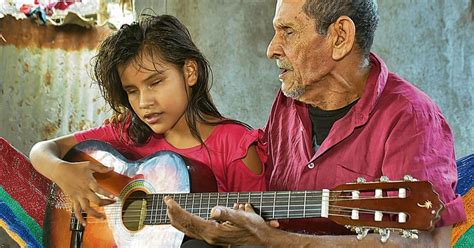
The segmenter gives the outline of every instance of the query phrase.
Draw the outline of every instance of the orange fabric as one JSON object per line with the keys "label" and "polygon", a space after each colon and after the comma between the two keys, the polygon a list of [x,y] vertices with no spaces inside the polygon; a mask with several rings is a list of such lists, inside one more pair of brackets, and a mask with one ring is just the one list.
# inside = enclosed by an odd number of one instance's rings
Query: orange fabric
{"label": "orange fabric", "polygon": [[458,240],[470,227],[474,225],[474,208],[473,210],[474,202],[474,188],[472,188],[462,197],[466,212],[467,218],[467,220],[463,222],[457,224],[453,226],[451,241],[451,245],[454,246]]}

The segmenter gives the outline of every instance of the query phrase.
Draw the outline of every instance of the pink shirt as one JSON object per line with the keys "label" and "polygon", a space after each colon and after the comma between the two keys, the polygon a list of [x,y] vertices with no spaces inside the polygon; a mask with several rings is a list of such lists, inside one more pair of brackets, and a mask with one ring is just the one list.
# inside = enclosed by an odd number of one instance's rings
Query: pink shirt
{"label": "pink shirt", "polygon": [[334,124],[327,137],[315,154],[312,147],[312,127],[307,105],[284,96],[281,92],[277,95],[265,131],[269,154],[267,165],[267,174],[270,190],[310,190],[331,189],[341,184],[353,182],[359,177],[363,177],[368,181],[374,181],[384,175],[394,180],[399,179],[408,174],[419,180],[429,180],[433,185],[446,207],[437,226],[451,225],[465,220],[466,216],[460,196],[454,193],[457,177],[457,171],[455,163],[453,137],[450,129],[436,104],[425,94],[395,74],[388,71],[383,61],[374,54],[370,55],[372,66],[364,94],[346,115]]}
{"label": "pink shirt", "polygon": [[[258,175],[250,171],[241,159],[245,157],[249,146],[255,143],[259,136],[259,130],[249,130],[244,126],[237,124],[221,124],[216,126],[205,142],[209,152],[202,146],[198,146],[186,149],[179,149],[171,145],[160,135],[154,135],[146,145],[140,146],[136,146],[124,143],[120,138],[118,130],[111,125],[106,125],[88,130],[75,133],[75,137],[78,142],[85,140],[95,139],[110,143],[117,150],[130,159],[137,159],[145,157],[158,151],[165,150],[172,151],[177,153],[184,157],[191,158],[209,166],[215,175],[219,192],[230,192],[265,191],[266,185],[264,174]],[[257,149],[260,157],[265,156],[263,151]]]}

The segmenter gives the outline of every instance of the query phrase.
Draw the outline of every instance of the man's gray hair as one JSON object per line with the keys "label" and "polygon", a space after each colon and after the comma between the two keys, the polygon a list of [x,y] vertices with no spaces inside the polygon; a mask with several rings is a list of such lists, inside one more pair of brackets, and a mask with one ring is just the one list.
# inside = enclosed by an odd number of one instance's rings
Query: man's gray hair
{"label": "man's gray hair", "polygon": [[311,18],[315,19],[317,32],[322,35],[326,35],[329,26],[342,16],[348,16],[354,22],[356,29],[356,43],[360,49],[363,56],[367,58],[370,52],[373,41],[376,28],[378,24],[379,18],[377,11],[378,7],[377,6],[376,0],[306,0],[302,10]]}

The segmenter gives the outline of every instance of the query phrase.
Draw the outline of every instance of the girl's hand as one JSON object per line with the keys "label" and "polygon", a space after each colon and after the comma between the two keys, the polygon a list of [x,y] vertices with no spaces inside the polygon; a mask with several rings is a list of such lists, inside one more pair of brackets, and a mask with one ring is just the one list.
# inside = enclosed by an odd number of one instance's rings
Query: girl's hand
{"label": "girl's hand", "polygon": [[[79,222],[85,226],[86,222],[81,213],[81,209],[85,211],[88,215],[96,218],[105,219],[105,214],[99,212],[90,205],[103,206],[116,202],[113,200],[114,195],[101,187],[99,185],[93,176],[93,172],[102,173],[112,172],[113,168],[95,164],[89,161],[72,163],[63,161],[56,167],[56,170],[53,174],[54,180],[63,191],[71,200],[74,213]],[[106,198],[100,198],[97,194],[104,196]]]}

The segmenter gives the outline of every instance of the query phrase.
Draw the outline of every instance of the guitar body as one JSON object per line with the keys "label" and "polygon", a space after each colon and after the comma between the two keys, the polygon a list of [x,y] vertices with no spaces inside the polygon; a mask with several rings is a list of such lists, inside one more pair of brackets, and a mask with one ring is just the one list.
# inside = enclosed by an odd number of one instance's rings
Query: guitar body
{"label": "guitar body", "polygon": [[[114,172],[94,175],[100,185],[118,196],[115,203],[102,207],[96,207],[105,213],[108,219],[102,220],[87,216],[88,225],[83,229],[81,247],[179,247],[185,235],[169,225],[143,225],[131,223],[126,220],[135,218],[144,212],[135,210],[143,206],[143,195],[155,193],[181,193],[204,192],[216,192],[217,188],[214,176],[207,166],[194,161],[186,160],[175,153],[166,151],[161,151],[138,161],[129,161],[108,144],[99,141],[89,140],[78,144],[66,155],[64,159],[71,162],[84,161],[97,161],[104,165],[114,167]],[[52,185],[45,216],[45,224],[44,241],[45,247],[69,247],[71,243],[71,206],[69,198],[54,184]]]}

